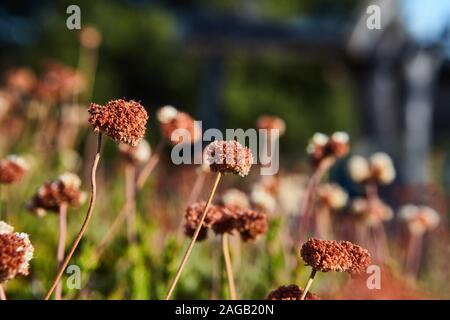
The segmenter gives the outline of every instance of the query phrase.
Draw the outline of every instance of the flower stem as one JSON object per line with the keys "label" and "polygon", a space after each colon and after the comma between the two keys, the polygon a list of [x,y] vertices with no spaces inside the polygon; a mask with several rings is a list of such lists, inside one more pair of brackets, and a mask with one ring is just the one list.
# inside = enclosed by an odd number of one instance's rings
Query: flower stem
{"label": "flower stem", "polygon": [[231,300],[236,300],[237,298],[234,279],[233,270],[231,260],[229,247],[228,240],[228,235],[229,234],[225,233],[222,236],[222,249],[224,257],[228,282],[229,292]]}
{"label": "flower stem", "polygon": [[50,297],[55,289],[57,284],[62,276],[75,251],[85,232],[89,224],[94,209],[97,191],[96,180],[96,172],[97,168],[100,158],[101,145],[102,139],[102,133],[98,133],[97,148],[95,158],[92,166],[91,173],[91,196],[88,209],[86,215],[85,219],[79,232],[71,248],[53,282],[45,297],[45,300],[49,300]]}
{"label": "flower stem", "polygon": [[220,180],[222,175],[220,172],[218,172],[213,186],[199,223],[196,230],[186,251],[179,266],[175,276],[172,282],[166,295],[165,300],[169,300],[174,290],[184,268],[191,253],[196,241],[199,234],[202,226],[205,219],[215,193]]}
{"label": "flower stem", "polygon": [[[67,229],[67,203],[61,203],[59,210],[59,236],[57,254],[57,261],[58,269],[60,268],[64,260],[65,246],[66,237]],[[59,281],[56,287],[55,292],[55,300],[62,300],[62,283],[63,282]]]}
{"label": "flower stem", "polygon": [[305,300],[307,294],[313,282],[316,272],[316,270],[314,269],[312,269],[311,273],[308,280],[307,284],[300,299],[301,300]]}
{"label": "flower stem", "polygon": [[165,145],[165,141],[163,139],[158,145],[149,160],[142,169],[138,175],[137,180],[137,189],[140,190],[144,185],[153,170],[156,166],[160,159],[161,155],[161,153]]}

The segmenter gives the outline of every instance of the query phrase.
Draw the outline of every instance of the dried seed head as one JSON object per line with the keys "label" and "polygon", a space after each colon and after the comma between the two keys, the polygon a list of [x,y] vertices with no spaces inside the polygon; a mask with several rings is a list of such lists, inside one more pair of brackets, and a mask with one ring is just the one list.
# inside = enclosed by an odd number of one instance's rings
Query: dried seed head
{"label": "dried seed head", "polygon": [[108,102],[105,106],[103,106],[93,103],[90,104],[89,111],[90,116],[88,121],[94,128],[94,130],[98,130],[120,143],[126,143],[132,146],[137,146],[139,142],[144,138],[148,116],[144,107],[139,103],[132,100],[128,101],[119,99]]}
{"label": "dried seed head", "polygon": [[371,262],[369,251],[347,241],[321,240],[312,238],[302,245],[301,254],[304,261],[315,270],[325,272],[329,272],[333,271],[338,272],[346,272],[355,275],[359,274],[367,269]]}
{"label": "dried seed head", "polygon": [[10,184],[19,182],[27,172],[29,167],[27,163],[23,158],[14,155],[10,155],[5,159],[0,161],[0,184]]}
{"label": "dried seed head", "polygon": [[362,183],[370,179],[371,175],[371,172],[370,167],[368,162],[365,158],[361,156],[355,155],[350,158],[348,165],[348,170],[351,178],[354,182],[358,183]]}
{"label": "dried seed head", "polygon": [[29,261],[33,258],[34,249],[27,234],[23,233],[14,233],[13,228],[2,221],[0,221],[0,283],[2,283],[12,279],[20,275],[28,275],[29,269]]}
{"label": "dried seed head", "polygon": [[[293,284],[291,285],[285,286],[281,286],[269,294],[267,299],[270,300],[301,300],[301,297],[305,289],[299,288],[297,285]],[[305,300],[320,300],[320,297],[312,293],[308,292],[306,295]]]}
{"label": "dried seed head", "polygon": [[336,158],[341,158],[348,154],[349,148],[349,136],[347,133],[343,132],[336,132],[331,135],[331,136],[328,143],[328,147],[330,151]]}
{"label": "dried seed head", "polygon": [[335,209],[335,210],[343,208],[347,204],[348,196],[347,192],[343,189],[339,185],[331,183],[332,184],[324,184],[319,186],[317,190],[317,194],[318,200],[324,205],[331,209]]}
{"label": "dried seed head", "polygon": [[201,129],[191,116],[184,112],[181,112],[171,106],[165,106],[158,110],[157,115],[162,133],[165,139],[175,145],[179,143],[194,143],[201,138]]}
{"label": "dried seed head", "polygon": [[268,230],[268,226],[267,215],[263,213],[253,210],[236,210],[236,228],[240,235],[243,241],[255,240],[259,236],[266,233]]}
{"label": "dried seed head", "polygon": [[222,235],[226,233],[231,234],[235,232],[237,227],[238,217],[236,212],[236,208],[228,208],[224,206],[217,206],[216,209],[219,212],[215,216],[214,224],[212,224],[212,228],[216,234]]}
{"label": "dried seed head", "polygon": [[347,133],[343,132],[336,132],[330,137],[321,133],[315,133],[311,139],[308,145],[306,150],[309,157],[311,161],[314,166],[318,166],[324,159],[330,157],[336,159],[342,158],[348,153],[349,149],[349,137]]}
{"label": "dried seed head", "polygon": [[352,202],[351,209],[351,213],[354,214],[361,219],[361,221],[369,226],[375,226],[380,224],[393,218],[393,212],[391,208],[386,203],[381,200],[375,199],[369,202],[366,198],[355,198]]}
{"label": "dried seed head", "polygon": [[151,154],[151,148],[148,142],[144,139],[135,147],[125,144],[119,144],[119,152],[122,158],[129,163],[136,165],[143,164],[147,162],[150,158]]}
{"label": "dried seed head", "polygon": [[262,116],[257,119],[257,128],[260,129],[264,129],[270,131],[274,130],[278,130],[278,136],[282,136],[285,133],[286,127],[284,120],[278,117],[272,116]]}
{"label": "dried seed head", "polygon": [[406,222],[409,229],[411,233],[420,235],[427,231],[431,230],[437,227],[440,221],[440,215],[433,209],[429,207],[425,206],[405,205],[400,209],[399,214],[399,218]]}
{"label": "dried seed head", "polygon": [[391,157],[385,153],[380,152],[373,154],[370,158],[370,165],[373,179],[379,183],[385,185],[390,184],[394,180],[396,176],[396,172]]}
{"label": "dried seed head", "polygon": [[244,209],[248,209],[250,206],[249,200],[247,194],[237,189],[233,188],[231,188],[223,192],[221,200],[224,206],[231,208]]}
{"label": "dried seed head", "polygon": [[238,142],[233,140],[231,141],[215,141],[211,143],[206,147],[207,161],[212,171],[224,173],[230,172],[244,177],[248,174],[253,163],[252,153],[248,147],[244,147]]}
{"label": "dried seed head", "polygon": [[41,186],[33,197],[28,206],[29,210],[39,216],[44,216],[48,210],[49,211],[58,213],[61,205],[65,204],[76,207],[83,203],[86,198],[86,194],[80,190],[81,182],[80,178],[76,175],[72,173],[64,173],[56,180],[50,182],[46,182]]}
{"label": "dried seed head", "polygon": [[[200,222],[206,203],[205,201],[192,204],[188,206],[185,212],[185,224],[184,228],[186,236],[192,237]],[[200,232],[198,236],[197,241],[201,241],[207,238],[208,231],[215,222],[219,219],[221,215],[221,211],[217,209],[215,205],[211,205],[201,227]]]}

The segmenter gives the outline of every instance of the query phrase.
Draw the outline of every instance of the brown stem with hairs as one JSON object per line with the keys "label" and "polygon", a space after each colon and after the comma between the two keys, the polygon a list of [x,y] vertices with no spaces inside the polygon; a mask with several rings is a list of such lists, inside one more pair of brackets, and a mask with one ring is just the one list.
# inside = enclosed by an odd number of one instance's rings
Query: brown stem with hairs
{"label": "brown stem with hairs", "polygon": [[153,170],[156,166],[160,159],[162,150],[164,149],[165,144],[165,140],[162,140],[158,145],[149,160],[142,169],[138,175],[136,184],[139,191],[142,188]]}
{"label": "brown stem with hairs", "polygon": [[[62,203],[59,208],[59,236],[57,254],[57,261],[58,269],[61,267],[64,260],[65,246],[66,237],[67,229],[67,207],[68,207],[67,203]],[[55,300],[62,300],[62,283],[63,282],[59,281],[56,287],[55,292]]]}
{"label": "brown stem with hairs", "polygon": [[0,300],[7,300],[6,294],[4,288],[2,284],[0,284]]}
{"label": "brown stem with hairs", "polygon": [[186,264],[194,246],[198,236],[202,227],[216,190],[221,178],[222,174],[218,172],[210,194],[200,220],[194,234],[188,247],[184,255],[173,280],[166,295],[165,300],[169,300],[170,299],[178,281]]}
{"label": "brown stem with hairs", "polygon": [[300,299],[301,300],[305,300],[307,294],[313,282],[316,272],[315,268],[314,270],[313,268],[312,270],[307,283],[304,290],[302,295]]}
{"label": "brown stem with hairs", "polygon": [[225,233],[222,236],[222,249],[224,257],[225,265],[226,269],[227,277],[229,292],[231,300],[236,300],[237,298],[236,290],[235,286],[233,269],[231,261],[229,246],[228,239],[228,235],[229,234]]}
{"label": "brown stem with hairs", "polygon": [[51,296],[62,276],[75,251],[85,232],[89,224],[94,209],[97,192],[96,179],[96,172],[97,168],[100,158],[101,147],[102,141],[102,133],[99,132],[98,134],[96,155],[95,156],[91,171],[91,196],[88,209],[86,215],[85,219],[79,232],[71,248],[53,282],[44,299],[48,301]]}

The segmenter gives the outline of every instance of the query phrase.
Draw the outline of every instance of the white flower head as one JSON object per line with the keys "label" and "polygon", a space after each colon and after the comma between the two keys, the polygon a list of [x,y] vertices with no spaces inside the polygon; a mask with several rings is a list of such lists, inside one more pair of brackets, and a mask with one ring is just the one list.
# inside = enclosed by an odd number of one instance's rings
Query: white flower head
{"label": "white flower head", "polygon": [[8,224],[4,221],[0,221],[0,234],[8,234],[13,232],[14,230],[14,228],[10,225]]}
{"label": "white flower head", "polygon": [[356,155],[351,157],[348,163],[348,171],[351,178],[354,182],[359,183],[363,182],[368,179],[370,178],[370,169],[368,161],[363,157],[361,156]]}
{"label": "white flower head", "polygon": [[78,190],[80,188],[81,184],[81,180],[76,174],[69,172],[65,172],[58,177],[58,179],[65,187],[74,189]]}
{"label": "white flower head", "polygon": [[168,105],[161,107],[157,112],[157,118],[160,122],[165,124],[170,122],[178,115],[178,111],[175,107]]}

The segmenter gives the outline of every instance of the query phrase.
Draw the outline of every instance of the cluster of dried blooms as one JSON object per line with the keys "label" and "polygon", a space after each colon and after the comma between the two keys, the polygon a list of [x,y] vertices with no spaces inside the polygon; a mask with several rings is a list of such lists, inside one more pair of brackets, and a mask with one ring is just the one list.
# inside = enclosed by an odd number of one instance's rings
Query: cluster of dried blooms
{"label": "cluster of dried blooms", "polygon": [[212,171],[216,172],[237,174],[243,177],[248,174],[253,163],[253,157],[251,151],[248,147],[244,147],[238,142],[233,140],[229,141],[218,141],[216,140],[208,145],[205,150],[207,156],[206,159],[207,163]]}
{"label": "cluster of dried blooms", "polygon": [[358,197],[352,201],[351,209],[351,213],[357,217],[368,226],[374,226],[387,221],[391,220],[393,217],[393,210],[384,202],[380,199],[377,198],[370,201],[366,198]]}
{"label": "cluster of dried blooms", "polygon": [[151,148],[149,143],[144,139],[139,142],[139,144],[135,147],[131,146],[127,144],[120,144],[118,149],[121,157],[123,159],[128,163],[134,165],[141,165],[147,163],[150,158],[151,154]]}
{"label": "cluster of dried blooms", "polygon": [[[217,205],[211,205],[204,221],[198,237],[198,241],[206,239],[209,229],[211,229],[217,234],[223,234],[227,233],[232,234],[236,232],[240,234],[243,241],[255,240],[258,236],[267,232],[268,228],[267,216],[260,212],[249,209],[243,209],[235,207],[228,208],[228,207]],[[185,234],[191,237],[194,233],[200,221],[206,202],[199,202],[191,205],[186,209],[185,216]]]}
{"label": "cluster of dried blooms", "polygon": [[144,138],[148,116],[144,107],[139,103],[133,100],[127,101],[120,99],[107,102],[104,106],[93,103],[91,103],[88,111],[90,115],[88,121],[93,126],[95,131],[99,131],[106,134],[118,143],[126,143],[132,146],[137,146],[142,139]]}
{"label": "cluster of dried blooms", "polygon": [[168,141],[174,145],[181,143],[188,143],[193,144],[201,138],[201,129],[199,126],[190,115],[184,112],[178,110],[172,106],[164,106],[157,111],[157,117],[163,137]]}
{"label": "cluster of dried blooms", "polygon": [[338,185],[333,183],[328,183],[330,184],[326,184],[320,185],[317,189],[317,199],[319,203],[331,209],[337,210],[342,208],[346,206],[348,199],[348,194],[343,188]]}
{"label": "cluster of dried blooms", "polygon": [[355,275],[364,273],[371,262],[371,258],[370,254],[366,249],[347,241],[323,240],[312,238],[302,245],[301,255],[306,264],[312,267],[314,270],[324,272],[346,272]]}
{"label": "cluster of dried blooms", "polygon": [[21,275],[26,276],[29,272],[29,262],[33,257],[34,249],[27,234],[14,232],[14,228],[3,221],[0,221],[0,284]]}
{"label": "cluster of dried blooms", "polygon": [[54,212],[59,212],[60,206],[63,204],[76,207],[83,203],[86,197],[85,193],[80,190],[81,182],[80,178],[75,174],[67,172],[58,177],[56,180],[44,183],[36,192],[28,206],[29,210],[40,217],[45,215],[47,211]]}
{"label": "cluster of dried blooms", "polygon": [[[285,286],[281,286],[275,290],[270,293],[267,298],[269,300],[301,300],[301,297],[304,291],[303,289],[294,284],[290,284],[292,285]],[[306,295],[305,300],[320,300],[322,299],[318,296],[312,293],[308,292]]]}
{"label": "cluster of dried blooms", "polygon": [[6,158],[0,161],[0,184],[11,184],[15,183],[20,182],[28,170],[28,165],[26,161],[22,158],[14,155],[11,155]]}
{"label": "cluster of dried blooms", "polygon": [[392,183],[396,177],[396,173],[394,165],[392,160],[388,154],[380,152],[374,154],[368,159],[361,156],[352,156],[349,161],[348,168],[350,176],[354,182],[359,183],[375,182],[381,185],[386,185]]}
{"label": "cluster of dried blooms", "polygon": [[260,116],[257,120],[257,128],[267,130],[271,132],[273,131],[276,132],[278,137],[282,136],[285,132],[286,128],[286,125],[283,119],[279,118],[280,117],[273,116],[263,115],[265,116]]}
{"label": "cluster of dried blooms", "polygon": [[409,230],[412,234],[416,234],[420,235],[427,231],[431,230],[435,228],[439,225],[440,220],[440,216],[438,212],[430,207],[426,206],[405,205],[400,209],[399,214],[399,218],[406,222]]}
{"label": "cluster of dried blooms", "polygon": [[338,159],[343,157],[348,154],[349,148],[349,137],[347,133],[343,132],[335,132],[329,137],[322,133],[315,133],[311,139],[308,145],[306,150],[311,162],[315,167],[319,165],[324,159]]}

